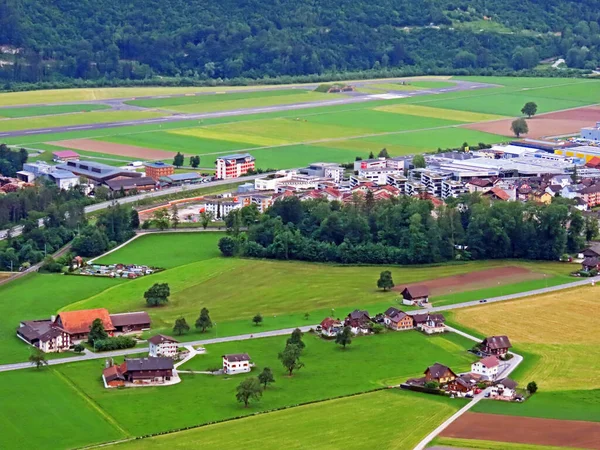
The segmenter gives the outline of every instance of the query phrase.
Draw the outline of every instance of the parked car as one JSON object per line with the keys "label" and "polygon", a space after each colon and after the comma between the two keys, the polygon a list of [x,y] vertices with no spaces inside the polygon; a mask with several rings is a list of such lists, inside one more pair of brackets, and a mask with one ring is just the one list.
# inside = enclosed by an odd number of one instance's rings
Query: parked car
{"label": "parked car", "polygon": [[486,303],[487,301],[487,299],[483,299],[478,302],[482,303]]}
{"label": "parked car", "polygon": [[489,398],[490,396],[490,392],[486,392],[484,395],[485,398]]}
{"label": "parked car", "polygon": [[474,391],[475,394],[479,394],[483,391],[479,388],[476,388]]}
{"label": "parked car", "polygon": [[469,393],[468,392],[465,396],[465,398],[473,398],[473,394]]}

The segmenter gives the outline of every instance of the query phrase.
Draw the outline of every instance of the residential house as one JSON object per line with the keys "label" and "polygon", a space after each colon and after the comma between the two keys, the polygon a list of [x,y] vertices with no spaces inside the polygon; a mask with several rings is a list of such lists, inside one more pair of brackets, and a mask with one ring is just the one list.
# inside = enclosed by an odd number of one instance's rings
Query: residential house
{"label": "residential house", "polygon": [[151,323],[151,319],[146,311],[137,312],[114,314],[110,314],[110,319],[116,332],[121,333],[127,333],[141,331],[150,329]]}
{"label": "residential house", "polygon": [[416,329],[424,332],[427,334],[431,334],[442,333],[446,331],[445,321],[445,317],[441,314],[432,314],[427,313],[423,314],[417,314],[413,315],[414,325]]}
{"label": "residential house", "polygon": [[425,381],[428,382],[433,381],[439,383],[440,385],[444,385],[453,381],[458,377],[450,368],[446,366],[436,362],[435,364],[427,368],[425,372]]}
{"label": "residential house", "polygon": [[67,311],[59,313],[53,322],[55,326],[66,331],[70,335],[73,342],[80,341],[86,339],[89,333],[92,323],[97,319],[101,320],[105,330],[111,335],[115,330],[108,312],[105,308],[94,309],[74,311]]}
{"label": "residential house", "polygon": [[557,184],[551,184],[546,187],[545,192],[554,197],[557,195],[559,195],[563,188],[561,185]]}
{"label": "residential house", "polygon": [[48,320],[42,320],[22,321],[17,330],[17,336],[21,339],[44,352],[58,352],[67,351],[72,344],[70,336],[67,332],[59,328],[54,327],[52,321]]}
{"label": "residential house", "polygon": [[246,352],[241,354],[231,354],[222,356],[223,364],[223,373],[231,375],[241,373],[250,372],[252,366],[250,357]]}
{"label": "residential house", "polygon": [[102,377],[106,386],[111,387],[121,387],[125,385],[125,377],[122,372],[120,365],[111,365],[103,370]]}
{"label": "residential house", "polygon": [[173,376],[173,372],[174,368],[173,359],[165,357],[148,357],[144,358],[126,358],[124,362],[120,365],[114,365],[103,370],[103,377],[107,385],[111,386],[118,385],[122,385],[126,382],[137,384],[164,383],[166,381],[170,381]]}
{"label": "residential house", "polygon": [[496,186],[491,189],[483,194],[485,196],[490,198],[494,200],[504,201],[508,201],[512,199],[511,198],[510,194],[503,189],[498,186]]}
{"label": "residential house", "polygon": [[553,196],[547,192],[540,189],[536,189],[531,192],[529,196],[529,200],[534,201],[534,202],[547,205],[551,203],[552,201]]}
{"label": "residential house", "polygon": [[587,204],[589,208],[593,208],[600,205],[600,183],[593,185],[591,185],[582,189],[578,192],[583,199]]}
{"label": "residential house", "polygon": [[371,332],[371,319],[369,315],[368,311],[362,310],[354,310],[346,317],[344,325],[350,327],[353,334],[365,334]]}
{"label": "residential house", "polygon": [[413,317],[409,315],[404,312],[393,307],[390,307],[385,311],[384,316],[384,324],[389,328],[397,331],[402,330],[406,330],[413,329],[414,327]]}
{"label": "residential house", "polygon": [[158,334],[148,339],[149,345],[149,356],[154,357],[168,357],[172,358],[177,355],[178,341],[169,336]]}
{"label": "residential house", "polygon": [[504,379],[497,381],[494,387],[492,387],[491,392],[492,396],[497,396],[503,399],[510,400],[515,396],[518,383],[513,380],[509,378],[504,378]]}
{"label": "residential house", "polygon": [[334,337],[342,330],[343,326],[341,321],[328,317],[320,323],[320,330],[322,335],[326,337]]}
{"label": "residential house", "polygon": [[586,271],[587,272],[594,270],[600,270],[600,258],[596,257],[586,257],[582,262],[582,270]]}
{"label": "residential house", "polygon": [[578,256],[579,259],[583,259],[589,257],[600,257],[600,244],[596,243],[591,243],[590,245],[579,253]]}
{"label": "residential house", "polygon": [[461,375],[452,381],[448,383],[447,388],[448,391],[456,395],[461,396],[472,393],[474,386],[473,380],[467,375]]}
{"label": "residential house", "polygon": [[493,356],[489,356],[475,362],[471,366],[471,372],[475,374],[480,375],[482,379],[487,380],[493,380],[497,377],[499,368],[499,361],[497,357]]}
{"label": "residential house", "polygon": [[403,304],[408,305],[421,305],[429,302],[429,287],[423,285],[406,286],[401,293],[403,297]]}
{"label": "residential house", "polygon": [[504,356],[512,346],[507,336],[502,335],[500,336],[496,336],[486,337],[483,341],[481,345],[481,349],[485,354],[500,356]]}
{"label": "residential house", "polygon": [[479,192],[484,193],[490,190],[493,186],[493,182],[488,179],[474,178],[467,182],[466,187],[470,193]]}

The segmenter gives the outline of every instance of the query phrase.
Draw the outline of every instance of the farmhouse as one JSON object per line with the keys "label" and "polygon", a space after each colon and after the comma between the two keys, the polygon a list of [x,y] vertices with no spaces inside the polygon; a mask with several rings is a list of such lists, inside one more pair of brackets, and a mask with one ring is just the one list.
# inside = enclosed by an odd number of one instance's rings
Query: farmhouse
{"label": "farmhouse", "polygon": [[453,381],[457,378],[457,375],[448,367],[439,363],[435,363],[435,364],[427,368],[425,372],[425,381],[435,381],[441,385],[449,383]]}
{"label": "farmhouse", "polygon": [[446,331],[445,321],[445,317],[441,314],[430,314],[427,313],[423,314],[417,314],[413,315],[414,325],[415,328],[428,334],[442,333]]}
{"label": "farmhouse", "polygon": [[99,319],[102,321],[104,328],[109,334],[115,331],[114,327],[107,309],[101,308],[95,309],[63,312],[58,314],[54,322],[55,326],[66,331],[71,337],[72,341],[79,341],[87,338],[89,331],[94,320]]}
{"label": "farmhouse", "polygon": [[420,305],[424,303],[428,303],[429,299],[429,288],[424,285],[416,285],[414,286],[409,286],[405,287],[401,294],[403,297],[403,304],[408,305]]}
{"label": "farmhouse", "polygon": [[342,325],[341,321],[332,318],[326,317],[320,324],[321,329],[320,330],[322,335],[326,337],[335,337],[342,329]]}
{"label": "farmhouse", "polygon": [[349,314],[345,320],[345,326],[349,326],[353,334],[365,334],[370,332],[371,328],[371,319],[369,315],[368,311],[362,310],[354,310]]}
{"label": "farmhouse", "polygon": [[385,311],[384,316],[384,322],[387,327],[394,330],[404,330],[413,329],[414,327],[413,317],[409,315],[404,312],[393,307],[390,307]]}
{"label": "farmhouse", "polygon": [[146,311],[141,311],[137,312],[114,314],[110,314],[110,318],[116,332],[122,333],[126,333],[146,330],[150,329],[151,319]]}
{"label": "farmhouse", "polygon": [[134,384],[150,384],[163,383],[170,380],[173,376],[174,365],[172,359],[167,357],[149,357],[147,358],[126,358],[124,362],[120,365],[113,365],[103,370],[103,378],[106,385],[112,387],[125,385],[126,382]]}
{"label": "farmhouse", "polygon": [[504,335],[500,336],[494,336],[488,337],[484,339],[481,345],[481,349],[484,353],[492,355],[500,356],[504,356],[512,346],[507,336]]}
{"label": "farmhouse", "polygon": [[509,400],[515,396],[518,383],[513,380],[509,378],[504,378],[504,379],[497,381],[496,385],[491,389],[491,393],[493,396],[497,396],[502,399]]}
{"label": "farmhouse", "polygon": [[250,361],[251,361],[250,356],[245,353],[240,354],[231,354],[222,356],[223,362],[223,372],[230,375],[248,372],[250,372],[253,365]]}
{"label": "farmhouse", "polygon": [[17,336],[21,339],[45,352],[60,352],[68,350],[71,345],[71,339],[69,334],[60,328],[54,327],[52,321],[48,320],[44,320],[22,321],[17,331]]}
{"label": "farmhouse", "polygon": [[178,341],[169,336],[158,334],[148,339],[149,345],[149,356],[154,357],[168,357],[173,358],[177,353],[177,347]]}
{"label": "farmhouse", "polygon": [[498,374],[499,366],[499,360],[494,356],[488,356],[478,361],[473,363],[471,367],[471,372],[475,374],[480,375],[482,379],[489,380],[494,380]]}
{"label": "farmhouse", "polygon": [[447,387],[448,391],[460,395],[464,395],[473,392],[473,383],[470,377],[464,375],[458,377],[454,380],[449,383]]}
{"label": "farmhouse", "polygon": [[597,270],[600,269],[600,259],[597,257],[586,257],[582,262],[582,269],[585,271]]}

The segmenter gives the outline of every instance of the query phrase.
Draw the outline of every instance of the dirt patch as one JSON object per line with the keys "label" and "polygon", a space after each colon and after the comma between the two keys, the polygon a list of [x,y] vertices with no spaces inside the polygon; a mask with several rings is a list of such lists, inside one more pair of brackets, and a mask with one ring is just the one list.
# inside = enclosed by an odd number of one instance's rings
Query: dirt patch
{"label": "dirt patch", "polygon": [[467,412],[442,432],[440,436],[447,437],[527,444],[595,449],[600,449],[600,423],[593,422],[547,419],[532,418]]}
{"label": "dirt patch", "polygon": [[[541,138],[551,136],[557,136],[575,134],[579,134],[581,127],[593,126],[596,122],[600,121],[600,106],[591,106],[564,111],[548,113],[539,115],[527,120],[529,131],[524,137],[531,138]],[[489,122],[464,125],[465,128],[496,134],[508,136],[513,136],[510,129],[513,119],[508,119]]]}
{"label": "dirt patch", "polygon": [[509,266],[476,271],[464,274],[441,278],[405,285],[396,286],[393,290],[402,291],[405,287],[419,285],[424,285],[429,288],[431,296],[441,295],[479,289],[499,285],[511,284],[529,280],[538,279],[542,278],[543,274],[537,273],[523,267]]}
{"label": "dirt patch", "polygon": [[50,142],[47,143],[52,145],[70,148],[70,149],[79,150],[130,157],[148,160],[154,160],[169,159],[173,157],[174,153],[168,151],[128,145],[84,139],[67,140]]}

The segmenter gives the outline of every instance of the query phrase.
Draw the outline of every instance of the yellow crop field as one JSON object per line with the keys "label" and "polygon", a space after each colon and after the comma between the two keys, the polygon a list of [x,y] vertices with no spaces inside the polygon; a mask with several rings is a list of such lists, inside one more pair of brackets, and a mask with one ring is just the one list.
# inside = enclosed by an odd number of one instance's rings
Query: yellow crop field
{"label": "yellow crop field", "polygon": [[[205,128],[196,128],[170,131],[167,133],[210,139],[228,141],[233,142],[246,143],[250,146],[263,147],[289,144],[289,142],[283,139],[274,138],[262,136],[232,132],[220,127],[207,127]],[[227,128],[231,130],[232,126]]]}
{"label": "yellow crop field", "polygon": [[425,106],[409,104],[397,104],[395,105],[383,106],[375,108],[376,110],[381,111],[399,114],[405,114],[433,118],[451,120],[463,122],[479,122],[503,119],[505,119],[505,116],[491,114],[471,112]]}
{"label": "yellow crop field", "polygon": [[521,381],[534,379],[547,390],[600,389],[600,334],[597,330],[596,324],[600,311],[600,286],[579,288],[531,297],[524,299],[456,310],[452,313],[455,321],[467,327],[474,328],[486,335],[506,334],[514,345],[526,352],[539,356],[539,361],[524,361],[526,369]]}

